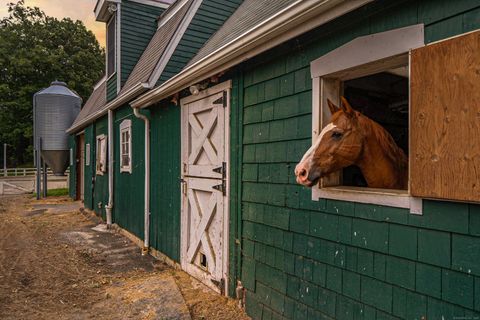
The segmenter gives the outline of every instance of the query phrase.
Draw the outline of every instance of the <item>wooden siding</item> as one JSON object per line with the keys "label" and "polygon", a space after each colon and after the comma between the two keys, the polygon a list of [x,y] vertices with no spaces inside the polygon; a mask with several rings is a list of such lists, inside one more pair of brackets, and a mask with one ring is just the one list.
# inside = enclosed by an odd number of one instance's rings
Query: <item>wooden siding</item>
{"label": "wooden siding", "polygon": [[121,18],[121,81],[122,87],[150,41],[157,28],[157,19],[165,9],[146,5],[124,0],[126,1],[122,1]]}
{"label": "wooden siding", "polygon": [[411,55],[411,145],[411,169],[410,188],[412,196],[465,201],[480,201],[480,174],[475,174],[480,165],[480,140],[473,137],[480,137],[480,126],[475,124],[480,115],[480,86],[479,78],[480,56],[480,32],[475,32],[414,50]]}
{"label": "wooden siding", "polygon": [[[144,171],[144,125],[143,121],[135,117],[131,108],[129,105],[125,105],[115,110],[114,117],[114,157],[115,161],[114,176],[114,198],[113,221],[123,228],[134,234],[142,240],[144,237],[144,180],[145,176]],[[132,122],[132,130],[131,134],[132,144],[132,173],[124,172],[120,174],[120,156],[119,152],[120,148],[119,125],[124,119],[130,119]]]}
{"label": "wooden siding", "polygon": [[180,190],[180,148],[181,144],[180,131],[180,107],[173,105],[158,107],[160,106],[152,107],[152,123],[151,138],[153,143],[151,145],[151,214],[151,246],[162,252],[175,261],[180,262],[180,201],[181,197]]}
{"label": "wooden siding", "polygon": [[85,165],[84,176],[85,185],[84,186],[84,206],[88,209],[93,210],[93,190],[94,186],[93,182],[94,172],[95,146],[94,127],[94,123],[85,128],[85,146],[90,143],[90,165],[88,166]]}
{"label": "wooden siding", "polygon": [[241,3],[241,0],[230,0],[226,1],[212,0],[204,0],[196,13],[171,57],[157,83],[158,85],[164,82],[181,71],[190,60],[213,34],[217,31]]}
{"label": "wooden siding", "polygon": [[77,165],[76,161],[77,157],[77,153],[76,136],[74,135],[70,135],[68,139],[69,145],[69,147],[73,152],[69,154],[73,156],[73,160],[69,160],[69,186],[68,184],[69,192],[69,196],[76,201],[77,175],[76,169]]}
{"label": "wooden siding", "polygon": [[[101,175],[96,174],[96,157],[97,156],[93,157],[92,168],[93,172],[95,175],[95,180],[93,194],[93,208],[95,212],[105,220],[106,218],[106,214],[105,207],[108,203],[108,153],[107,155],[107,172],[105,172]],[[93,137],[93,144],[96,149],[96,137],[103,134],[107,137],[107,147],[108,145],[108,116],[106,115],[99,119],[95,123],[95,133]],[[95,150],[95,156],[97,151],[99,150]]]}
{"label": "wooden siding", "polygon": [[107,82],[106,95],[106,101],[108,102],[114,99],[117,95],[117,79],[118,73],[116,73],[110,78],[109,78]]}
{"label": "wooden siding", "polygon": [[[427,43],[480,28],[480,9],[478,1],[420,1],[375,2],[249,61],[235,82],[245,84],[237,93],[243,97],[243,126],[232,132],[232,142],[239,138],[243,144],[241,197],[242,231],[242,282],[247,289],[247,313],[254,319],[449,319],[456,317],[480,317],[480,205],[424,200],[423,216],[410,215],[408,210],[333,200],[311,201],[311,190],[296,184],[293,169],[311,142],[311,83],[309,62],[359,36],[424,22]],[[232,124],[242,118],[232,111]]]}

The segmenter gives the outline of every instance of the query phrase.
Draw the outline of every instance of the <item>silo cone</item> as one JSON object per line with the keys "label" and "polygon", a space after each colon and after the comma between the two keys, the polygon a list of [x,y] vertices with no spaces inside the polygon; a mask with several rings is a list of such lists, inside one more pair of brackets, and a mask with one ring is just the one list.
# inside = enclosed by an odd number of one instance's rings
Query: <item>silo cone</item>
{"label": "silo cone", "polygon": [[70,127],[80,111],[82,101],[80,97],[66,86],[65,82],[53,81],[51,86],[36,93],[33,100],[34,114],[34,138],[36,142],[40,138],[42,140],[40,154],[46,163],[52,170],[55,175],[63,175],[68,165],[69,152],[68,137],[66,130]]}

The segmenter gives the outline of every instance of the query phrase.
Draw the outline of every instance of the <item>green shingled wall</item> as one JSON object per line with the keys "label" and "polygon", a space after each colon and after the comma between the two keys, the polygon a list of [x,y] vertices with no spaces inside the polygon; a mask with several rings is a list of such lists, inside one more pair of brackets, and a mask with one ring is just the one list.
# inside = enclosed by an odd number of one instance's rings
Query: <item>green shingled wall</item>
{"label": "green shingled wall", "polygon": [[382,1],[376,2],[252,60],[244,67],[243,88],[237,93],[243,97],[243,128],[234,134],[242,133],[243,142],[241,199],[242,219],[242,258],[241,278],[247,290],[247,313],[254,319],[452,319],[474,319],[480,317],[480,205],[424,200],[424,216],[411,215],[407,210],[380,206],[330,200],[311,201],[311,191],[296,184],[293,173],[294,167],[311,143],[311,85],[309,62],[358,36],[418,23],[425,23],[425,41],[430,42],[480,28],[480,3],[476,1],[424,1]]}
{"label": "green shingled wall", "polygon": [[[124,105],[114,111],[114,157],[115,161],[114,176],[114,198],[113,221],[123,228],[134,234],[142,240],[144,237],[144,181],[145,177],[144,170],[144,122],[133,115],[132,108],[128,105]],[[124,119],[130,119],[132,122],[132,130],[131,134],[132,144],[132,173],[120,172],[120,141],[119,126]]]}
{"label": "green shingled wall", "polygon": [[241,0],[203,0],[199,8],[172,55],[157,83],[157,85],[164,82],[182,70],[185,66],[195,55],[198,51],[205,43],[223,24],[242,2]]}
{"label": "green shingled wall", "polygon": [[124,0],[121,7],[121,83],[124,84],[145,49],[150,41],[157,28],[157,19],[165,9]]}
{"label": "green shingled wall", "polygon": [[180,147],[181,143],[180,122],[180,107],[170,104],[167,106],[156,106],[151,109],[151,138],[154,143],[151,144],[151,225],[150,241],[151,246],[165,254],[175,261],[180,262],[180,200],[181,196],[180,189],[180,180],[181,176],[180,169]]}

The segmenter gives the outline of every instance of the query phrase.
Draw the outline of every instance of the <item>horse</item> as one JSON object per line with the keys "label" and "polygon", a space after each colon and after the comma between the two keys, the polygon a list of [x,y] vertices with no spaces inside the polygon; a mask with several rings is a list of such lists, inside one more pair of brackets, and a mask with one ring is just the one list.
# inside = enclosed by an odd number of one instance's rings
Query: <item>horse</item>
{"label": "horse", "polygon": [[345,98],[341,96],[341,104],[339,108],[327,98],[327,103],[332,115],[331,120],[323,129],[315,142],[302,158],[295,168],[296,181],[300,184],[309,187],[316,185],[319,179],[344,168],[353,165],[359,167],[367,183],[367,187],[373,188],[396,189],[407,189],[408,179],[408,160],[402,149],[398,147],[391,135],[379,124],[353,108]]}

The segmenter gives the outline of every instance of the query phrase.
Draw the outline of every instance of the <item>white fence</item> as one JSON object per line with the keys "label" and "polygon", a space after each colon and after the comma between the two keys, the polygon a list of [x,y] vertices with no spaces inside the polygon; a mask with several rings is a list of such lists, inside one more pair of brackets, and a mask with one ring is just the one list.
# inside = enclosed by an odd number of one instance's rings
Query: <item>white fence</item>
{"label": "white fence", "polygon": [[[9,168],[5,171],[4,169],[0,169],[0,177],[5,177],[5,176],[9,177],[30,176],[35,176],[36,174],[36,168]],[[48,168],[47,172],[48,176],[53,174],[52,170]],[[67,176],[69,173],[69,169],[67,169],[65,173]]]}

